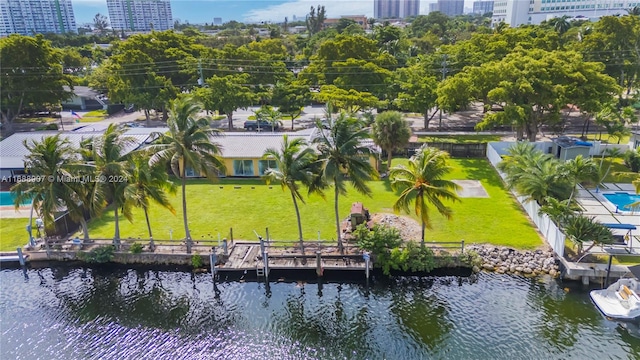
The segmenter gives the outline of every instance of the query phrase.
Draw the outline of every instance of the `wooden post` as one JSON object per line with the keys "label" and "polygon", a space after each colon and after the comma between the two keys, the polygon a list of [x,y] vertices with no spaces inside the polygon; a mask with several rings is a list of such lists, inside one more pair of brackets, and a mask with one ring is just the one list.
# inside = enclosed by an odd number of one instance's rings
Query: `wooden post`
{"label": "wooden post", "polygon": [[259,240],[260,244],[260,252],[264,257],[265,250],[265,246],[264,241],[260,236]]}
{"label": "wooden post", "polygon": [[269,242],[270,240],[269,234],[269,230],[267,226],[265,230],[266,232],[266,241]]}
{"label": "wooden post", "polygon": [[465,242],[463,238],[461,241],[461,251],[463,254],[464,250],[464,246]]}
{"label": "wooden post", "polygon": [[223,247],[224,255],[227,256],[228,254],[228,243],[226,238],[224,238],[222,243]]}
{"label": "wooden post", "polygon": [[316,272],[318,277],[322,277],[323,276],[323,272],[321,258],[321,253],[318,249],[316,252]]}
{"label": "wooden post", "polygon": [[217,271],[216,267],[215,267],[217,260],[217,255],[215,251],[215,247],[214,246],[210,255],[210,264],[212,276],[212,277],[215,281],[216,270]]}
{"label": "wooden post", "polygon": [[269,269],[268,254],[268,250],[266,250],[263,252],[264,270],[265,278],[268,283]]}
{"label": "wooden post", "polygon": [[230,231],[230,240],[233,244],[233,229],[231,226]]}
{"label": "wooden post", "polygon": [[613,255],[609,255],[609,259],[608,263],[607,272],[604,285],[604,288],[607,288],[609,283],[609,279],[612,265],[612,259]]}
{"label": "wooden post", "polygon": [[17,247],[17,251],[19,262],[21,266],[25,266],[25,262],[24,255],[23,255],[21,247]]}
{"label": "wooden post", "polygon": [[368,252],[364,252],[363,256],[365,263],[365,275],[367,280],[369,279],[370,275],[370,256]]}

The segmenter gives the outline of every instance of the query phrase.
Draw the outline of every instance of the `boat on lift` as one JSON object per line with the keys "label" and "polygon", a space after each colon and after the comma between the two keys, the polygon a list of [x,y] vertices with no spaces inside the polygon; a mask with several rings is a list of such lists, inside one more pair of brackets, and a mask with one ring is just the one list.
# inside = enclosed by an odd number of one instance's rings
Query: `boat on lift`
{"label": "boat on lift", "polygon": [[605,289],[590,291],[590,298],[599,310],[608,318],[618,320],[623,320],[627,321],[640,320],[640,283],[637,279],[625,278],[619,280]]}

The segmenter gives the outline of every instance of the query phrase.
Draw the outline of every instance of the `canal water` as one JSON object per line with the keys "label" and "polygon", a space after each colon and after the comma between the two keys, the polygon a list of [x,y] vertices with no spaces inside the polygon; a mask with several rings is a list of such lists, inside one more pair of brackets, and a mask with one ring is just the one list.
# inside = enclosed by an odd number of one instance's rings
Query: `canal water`
{"label": "canal water", "polygon": [[0,359],[459,359],[640,359],[640,332],[637,325],[624,325],[604,319],[589,301],[588,291],[576,283],[563,284],[554,280],[534,280],[504,275],[482,274],[466,277],[400,278],[366,287],[362,284],[272,283],[268,289],[262,283],[226,282],[214,286],[209,275],[170,271],[55,267],[30,270],[26,281],[21,270],[0,271]]}

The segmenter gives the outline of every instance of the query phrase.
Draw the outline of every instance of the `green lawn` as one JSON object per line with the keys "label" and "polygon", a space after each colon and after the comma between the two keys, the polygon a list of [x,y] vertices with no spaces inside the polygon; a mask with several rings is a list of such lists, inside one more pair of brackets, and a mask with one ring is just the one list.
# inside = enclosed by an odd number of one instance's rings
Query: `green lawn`
{"label": "green lawn", "polygon": [[0,251],[15,251],[17,247],[23,246],[27,244],[29,239],[26,230],[26,226],[28,222],[28,218],[4,218],[0,219],[1,223],[0,230]]}
{"label": "green lawn", "polygon": [[104,120],[107,116],[107,111],[105,110],[93,110],[95,111],[90,111],[84,114],[81,119],[78,120],[83,123],[86,122],[95,122]]}
{"label": "green lawn", "polygon": [[435,142],[458,143],[483,143],[495,141],[501,141],[502,135],[482,135],[472,134],[470,135],[446,135],[424,136],[420,136],[418,139],[419,142]]}
{"label": "green lawn", "polygon": [[[297,229],[294,210],[289,193],[282,191],[279,185],[266,186],[261,180],[223,179],[213,184],[204,180],[189,181],[187,189],[188,213],[193,239],[228,236],[229,228],[233,227],[234,239],[256,239],[253,230],[263,235],[268,226],[271,238],[278,240],[293,240],[297,238]],[[486,159],[453,159],[450,164],[454,167],[450,179],[480,179],[491,197],[487,198],[465,198],[459,203],[453,204],[454,215],[452,220],[448,221],[436,213],[432,213],[433,229],[428,231],[427,240],[432,241],[459,241],[463,239],[468,243],[489,243],[525,249],[536,248],[542,244],[542,240],[516,201],[503,187],[500,179]],[[320,237],[325,240],[335,239],[335,230],[332,197],[332,193],[328,193],[326,201],[318,196],[311,196],[300,208],[305,239],[315,240],[320,230]],[[370,183],[374,193],[373,198],[367,198],[350,189],[348,196],[340,198],[340,216],[346,218],[352,202],[362,201],[371,212],[392,212],[392,206],[397,197],[391,190],[388,181],[375,181]],[[151,206],[150,217],[155,239],[169,239],[169,231],[173,229],[173,239],[184,238],[180,198],[177,194],[170,200],[177,211],[176,216],[158,206]],[[121,221],[121,237],[126,238],[148,238],[143,212],[136,209],[134,213],[134,222]],[[109,238],[113,236],[113,210],[90,222],[90,236],[96,238]],[[397,159],[394,166],[407,160]]]}
{"label": "green lawn", "polygon": [[617,173],[627,173],[631,170],[624,165],[624,160],[620,158],[605,157],[604,159],[598,158],[594,158],[599,167],[602,159],[602,168],[604,172],[611,164],[611,168],[608,173],[603,182],[626,183],[630,183],[637,178],[637,173],[633,174],[623,175]]}

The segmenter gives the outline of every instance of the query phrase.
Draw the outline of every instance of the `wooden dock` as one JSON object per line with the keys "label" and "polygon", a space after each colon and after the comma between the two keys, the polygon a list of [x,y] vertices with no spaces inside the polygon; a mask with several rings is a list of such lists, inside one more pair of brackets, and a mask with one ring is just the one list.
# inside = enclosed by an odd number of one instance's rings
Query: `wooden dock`
{"label": "wooden dock", "polygon": [[[298,248],[292,246],[286,247],[279,247],[267,244],[265,246],[268,259],[268,269],[273,270],[318,270],[318,255],[320,258],[320,269],[325,270],[365,271],[366,265],[362,254],[351,253],[347,250],[344,255],[337,253],[337,247],[319,246],[315,243],[306,244],[304,256]],[[265,267],[260,243],[241,242],[233,244],[230,248],[227,256],[221,256],[220,261],[216,268],[216,272],[251,271],[259,271]]]}

